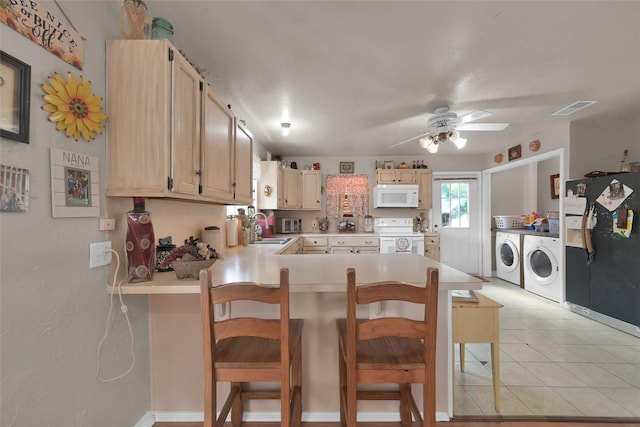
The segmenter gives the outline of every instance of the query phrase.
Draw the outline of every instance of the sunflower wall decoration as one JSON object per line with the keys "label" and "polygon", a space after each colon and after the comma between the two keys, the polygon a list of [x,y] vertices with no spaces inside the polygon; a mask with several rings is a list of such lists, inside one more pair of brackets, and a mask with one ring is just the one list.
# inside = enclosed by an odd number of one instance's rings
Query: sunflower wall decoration
{"label": "sunflower wall decoration", "polygon": [[50,85],[43,84],[42,88],[46,93],[43,97],[47,104],[43,105],[42,109],[50,113],[48,119],[53,122],[57,122],[56,129],[60,131],[65,131],[67,137],[73,137],[77,142],[81,136],[88,142],[96,137],[96,133],[101,134],[107,117],[102,111],[101,103],[103,99],[91,93],[91,82],[83,80],[82,75],[77,79],[69,72],[66,81],[58,72],[52,77],[48,78]]}

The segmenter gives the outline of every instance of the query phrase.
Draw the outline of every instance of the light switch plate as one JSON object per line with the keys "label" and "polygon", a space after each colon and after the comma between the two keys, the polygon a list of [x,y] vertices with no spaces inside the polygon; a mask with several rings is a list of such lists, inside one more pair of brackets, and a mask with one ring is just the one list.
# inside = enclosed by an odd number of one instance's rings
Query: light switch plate
{"label": "light switch plate", "polygon": [[101,218],[99,221],[99,231],[110,231],[115,229],[115,219],[111,218]]}

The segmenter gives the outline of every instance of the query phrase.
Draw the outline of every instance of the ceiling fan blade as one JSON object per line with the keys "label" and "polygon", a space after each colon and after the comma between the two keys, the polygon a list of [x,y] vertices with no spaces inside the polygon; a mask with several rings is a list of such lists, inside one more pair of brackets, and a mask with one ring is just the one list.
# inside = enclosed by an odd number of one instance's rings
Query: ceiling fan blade
{"label": "ceiling fan blade", "polygon": [[462,124],[488,117],[494,114],[490,112],[485,110],[474,110],[455,119],[454,122],[457,124]]}
{"label": "ceiling fan blade", "polygon": [[388,148],[394,148],[400,145],[404,144],[413,140],[429,134],[429,132],[425,132],[427,133],[424,133],[402,141],[391,146]]}
{"label": "ceiling fan blade", "polygon": [[456,130],[461,131],[501,131],[507,128],[510,125],[507,123],[477,123],[475,124],[464,124],[456,126]]}

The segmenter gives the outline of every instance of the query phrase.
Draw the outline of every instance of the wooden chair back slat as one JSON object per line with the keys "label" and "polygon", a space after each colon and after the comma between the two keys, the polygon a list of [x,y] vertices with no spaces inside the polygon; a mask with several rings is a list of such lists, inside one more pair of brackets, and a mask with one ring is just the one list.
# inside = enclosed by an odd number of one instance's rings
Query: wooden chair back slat
{"label": "wooden chair back slat", "polygon": [[410,319],[393,317],[381,318],[358,323],[357,332],[357,338],[360,340],[368,340],[377,338],[394,336],[407,338],[420,339],[424,338],[427,334],[427,327],[424,322]]}
{"label": "wooden chair back slat", "polygon": [[411,302],[418,304],[425,304],[426,295],[423,288],[403,282],[393,282],[388,281],[384,282],[378,282],[359,286],[357,294],[358,298],[356,303],[361,304],[367,304],[382,301],[388,301],[393,300]]}
{"label": "wooden chair back slat", "polygon": [[232,337],[248,336],[253,337],[257,337],[269,339],[280,339],[281,329],[281,323],[279,319],[240,318],[225,320],[216,322],[215,327],[215,336],[216,340],[226,339]]}
{"label": "wooden chair back slat", "polygon": [[254,301],[272,304],[279,304],[282,300],[282,293],[281,288],[268,287],[257,283],[247,282],[236,282],[213,286],[211,290],[211,304],[220,304],[239,300]]}

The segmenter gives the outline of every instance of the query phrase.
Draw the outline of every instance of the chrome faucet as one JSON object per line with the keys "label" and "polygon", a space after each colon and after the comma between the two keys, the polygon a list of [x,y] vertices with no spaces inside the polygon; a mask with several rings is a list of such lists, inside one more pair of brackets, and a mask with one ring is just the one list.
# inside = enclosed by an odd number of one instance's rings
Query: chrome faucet
{"label": "chrome faucet", "polygon": [[[258,228],[257,218],[259,215],[263,217],[264,217],[265,225],[265,227],[268,227],[268,221],[267,217],[264,213],[260,212],[256,212],[254,215],[254,223],[256,239],[259,240],[263,237],[260,235],[259,237],[257,234],[257,226]],[[264,229],[263,232],[264,234]]]}

